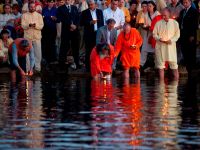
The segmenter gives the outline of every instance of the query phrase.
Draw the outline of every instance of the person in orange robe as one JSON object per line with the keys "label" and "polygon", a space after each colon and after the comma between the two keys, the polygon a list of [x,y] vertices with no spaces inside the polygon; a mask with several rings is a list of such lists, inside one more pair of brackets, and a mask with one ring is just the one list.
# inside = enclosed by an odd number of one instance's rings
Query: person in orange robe
{"label": "person in orange robe", "polygon": [[112,45],[104,44],[98,44],[92,51],[90,57],[91,75],[94,79],[103,78],[110,78],[112,73],[112,67],[114,56],[114,47]]}
{"label": "person in orange robe", "polygon": [[140,77],[140,71],[139,73],[140,63],[140,48],[142,44],[142,38],[140,34],[135,28],[131,28],[131,25],[127,23],[124,26],[123,31],[121,31],[116,42],[115,49],[115,55],[118,56],[118,55],[121,51],[121,55],[120,60],[124,69],[124,73],[123,73],[125,78],[129,78],[129,72],[130,68],[134,68],[135,73],[135,77],[138,78]]}

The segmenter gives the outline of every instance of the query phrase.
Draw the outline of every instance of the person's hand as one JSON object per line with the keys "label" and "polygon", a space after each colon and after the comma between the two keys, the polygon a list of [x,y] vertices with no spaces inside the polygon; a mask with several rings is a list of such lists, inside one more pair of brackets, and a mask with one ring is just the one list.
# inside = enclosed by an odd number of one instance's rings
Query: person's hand
{"label": "person's hand", "polygon": [[129,47],[132,49],[136,49],[136,44],[135,46],[134,44]]}
{"label": "person's hand", "polygon": [[4,56],[3,58],[3,62],[6,62],[8,60],[7,56]]}
{"label": "person's hand", "polygon": [[10,19],[6,22],[9,23],[15,22],[14,21],[14,19]]}
{"label": "person's hand", "polygon": [[28,76],[32,76],[33,75],[33,71],[31,69],[28,73]]}
{"label": "person's hand", "polygon": [[70,26],[70,30],[73,31],[77,28],[76,25],[72,24]]}
{"label": "person's hand", "polygon": [[36,26],[35,22],[34,24],[33,22],[33,28],[37,27]]}
{"label": "person's hand", "polygon": [[22,69],[20,72],[21,76],[25,76],[26,74]]}
{"label": "person's hand", "polygon": [[90,24],[96,24],[97,22],[97,20],[94,20],[90,21]]}
{"label": "person's hand", "polygon": [[169,41],[166,41],[166,44],[172,44],[171,40],[167,40]]}
{"label": "person's hand", "polygon": [[120,25],[114,28],[117,30],[118,30],[122,28],[122,25]]}
{"label": "person's hand", "polygon": [[33,28],[37,25],[35,23],[31,23],[30,25],[29,23],[29,27]]}
{"label": "person's hand", "polygon": [[100,78],[103,78],[104,77],[102,72],[100,72]]}
{"label": "person's hand", "polygon": [[194,39],[194,37],[192,36],[190,36],[189,40],[191,43]]}
{"label": "person's hand", "polygon": [[158,40],[163,43],[167,43],[165,42],[167,41],[161,38]]}
{"label": "person's hand", "polygon": [[54,22],[55,21],[58,19],[54,16],[51,16],[51,18]]}

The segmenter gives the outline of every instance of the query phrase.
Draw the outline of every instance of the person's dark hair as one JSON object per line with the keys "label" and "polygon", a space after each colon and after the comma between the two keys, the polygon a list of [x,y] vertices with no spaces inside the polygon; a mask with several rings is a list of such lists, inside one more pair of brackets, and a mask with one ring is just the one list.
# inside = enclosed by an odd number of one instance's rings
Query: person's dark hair
{"label": "person's dark hair", "polygon": [[4,29],[3,29],[0,34],[1,39],[3,34],[8,34],[10,37],[10,32],[8,30]]}
{"label": "person's dark hair", "polygon": [[115,1],[119,2],[119,0],[115,0],[111,0],[111,4],[113,1]]}
{"label": "person's dark hair", "polygon": [[3,14],[5,14],[5,10],[4,10],[6,6],[9,6],[11,9],[11,5],[9,4],[4,4],[3,7]]}
{"label": "person's dark hair", "polygon": [[30,2],[28,3],[28,7],[29,9],[31,4],[32,4],[36,5],[35,4],[34,2]]}
{"label": "person's dark hair", "polygon": [[106,23],[107,25],[113,23],[115,24],[116,22],[113,18],[109,18],[111,19],[106,20]]}
{"label": "person's dark hair", "polygon": [[157,7],[154,1],[148,1],[147,5],[148,4],[152,4],[154,7],[153,11],[155,12],[157,9]]}
{"label": "person's dark hair", "polygon": [[29,44],[28,40],[25,39],[21,41],[20,44],[21,47],[25,48],[29,46]]}
{"label": "person's dark hair", "polygon": [[20,12],[20,8],[18,4],[13,4],[12,9],[16,9],[19,13]]}
{"label": "person's dark hair", "polygon": [[141,5],[146,4],[147,6],[148,2],[147,1],[143,1],[141,4]]}
{"label": "person's dark hair", "polygon": [[129,3],[131,7],[132,3],[133,4],[139,5],[138,4],[136,1],[132,1]]}
{"label": "person's dark hair", "polygon": [[96,46],[96,50],[99,55],[101,51],[102,53],[103,48],[104,50],[108,50],[109,56],[110,54],[110,48],[109,44],[105,43],[101,43],[103,44],[99,44]]}

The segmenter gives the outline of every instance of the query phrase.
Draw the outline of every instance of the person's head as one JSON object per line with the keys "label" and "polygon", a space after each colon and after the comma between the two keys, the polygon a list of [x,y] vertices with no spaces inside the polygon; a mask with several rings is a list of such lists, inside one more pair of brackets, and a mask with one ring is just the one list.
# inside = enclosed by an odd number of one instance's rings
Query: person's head
{"label": "person's head", "polygon": [[11,4],[11,0],[4,0],[4,4]]}
{"label": "person's head", "polygon": [[36,8],[35,3],[32,2],[28,4],[29,12],[31,12],[32,13],[36,11]]}
{"label": "person's head", "polygon": [[148,5],[148,12],[151,13],[156,11],[157,10],[155,2],[151,1],[149,1],[147,7]]}
{"label": "person's head", "polygon": [[111,3],[111,8],[114,12],[117,8],[118,6],[118,0],[112,0]]}
{"label": "person's head", "polygon": [[171,3],[174,5],[176,5],[178,1],[179,0],[171,0]]}
{"label": "person's head", "polygon": [[64,0],[57,0],[57,5],[58,7],[64,5],[65,4]]}
{"label": "person's head", "polygon": [[1,34],[1,39],[3,40],[7,40],[9,38],[10,32],[8,30],[4,29],[2,30],[0,36]]}
{"label": "person's head", "polygon": [[71,3],[71,0],[65,0],[65,4],[68,5],[72,4]]}
{"label": "person's head", "polygon": [[148,2],[147,1],[143,1],[141,4],[142,10],[143,12],[147,12],[147,8]]}
{"label": "person's head", "polygon": [[29,3],[35,3],[35,0],[29,0]]}
{"label": "person's head", "polygon": [[125,23],[123,27],[123,30],[125,34],[126,34],[130,33],[131,29],[131,25],[129,23]]}
{"label": "person's head", "polygon": [[12,9],[13,14],[17,15],[20,10],[20,8],[18,4],[13,4]]}
{"label": "person's head", "polygon": [[168,8],[164,8],[162,11],[162,15],[163,21],[164,19],[167,23],[170,18],[170,10]]}
{"label": "person's head", "polygon": [[116,21],[113,19],[111,18],[106,21],[106,22],[108,30],[110,30],[114,29],[115,23],[116,25]]}
{"label": "person's head", "polygon": [[49,8],[52,8],[54,6],[55,2],[54,0],[47,0],[47,4]]}
{"label": "person's head", "polygon": [[28,52],[30,50],[30,46],[28,40],[25,39],[20,42],[20,46],[22,50]]}
{"label": "person's head", "polygon": [[103,44],[98,44],[96,47],[97,53],[100,54],[100,53],[104,55],[110,55],[110,46],[106,43],[101,43]]}
{"label": "person's head", "polygon": [[88,0],[88,5],[90,10],[95,10],[96,6],[96,4],[94,0]]}
{"label": "person's head", "polygon": [[119,9],[120,8],[124,7],[125,3],[125,0],[119,0],[118,5]]}
{"label": "person's head", "polygon": [[133,11],[137,10],[137,3],[138,2],[134,1],[130,3],[130,11]]}
{"label": "person's head", "polygon": [[7,4],[3,5],[3,13],[6,14],[10,14],[11,12],[11,5],[10,4]]}
{"label": "person's head", "polygon": [[192,2],[190,1],[192,0],[183,0],[183,5],[185,8],[189,8],[190,7]]}

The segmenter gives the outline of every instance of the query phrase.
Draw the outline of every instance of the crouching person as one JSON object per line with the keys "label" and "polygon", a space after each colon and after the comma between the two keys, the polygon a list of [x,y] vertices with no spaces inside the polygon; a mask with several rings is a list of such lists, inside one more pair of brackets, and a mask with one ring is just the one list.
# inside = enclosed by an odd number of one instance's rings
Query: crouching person
{"label": "crouching person", "polygon": [[112,70],[112,66],[114,58],[114,47],[108,44],[98,44],[92,51],[90,57],[90,59],[91,75],[94,79],[98,79],[102,78],[105,79],[109,79],[111,78]]}
{"label": "crouching person", "polygon": [[[23,80],[26,75],[31,76],[33,75],[33,68],[35,64],[35,61],[33,48],[31,42],[23,38],[19,38],[15,40],[14,41],[9,48],[9,57],[11,72],[11,82],[16,82],[18,76],[20,80]],[[26,55],[29,54],[30,59],[30,69],[28,72],[26,69]]]}

